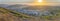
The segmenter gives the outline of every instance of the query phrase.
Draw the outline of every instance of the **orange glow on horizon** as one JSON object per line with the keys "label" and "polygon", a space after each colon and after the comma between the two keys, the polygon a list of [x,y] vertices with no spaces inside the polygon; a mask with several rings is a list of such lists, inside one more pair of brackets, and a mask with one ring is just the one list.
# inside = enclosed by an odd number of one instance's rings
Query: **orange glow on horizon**
{"label": "orange glow on horizon", "polygon": [[31,4],[36,5],[45,5],[46,3],[45,4],[44,0],[36,0]]}

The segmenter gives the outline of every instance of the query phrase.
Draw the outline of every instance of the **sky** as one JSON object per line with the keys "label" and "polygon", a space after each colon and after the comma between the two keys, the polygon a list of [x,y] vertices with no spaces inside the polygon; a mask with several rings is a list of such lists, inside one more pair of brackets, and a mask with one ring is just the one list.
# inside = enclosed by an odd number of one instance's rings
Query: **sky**
{"label": "sky", "polygon": [[[30,2],[34,2],[34,0],[0,0],[0,3],[5,3],[14,2],[18,2],[22,3],[23,1],[23,3]],[[43,0],[46,2],[60,2],[60,0]]]}
{"label": "sky", "polygon": [[45,0],[45,2],[60,2],[60,0]]}
{"label": "sky", "polygon": [[27,2],[33,2],[33,0],[0,0],[0,3],[4,3],[11,2],[24,2],[22,3]]}

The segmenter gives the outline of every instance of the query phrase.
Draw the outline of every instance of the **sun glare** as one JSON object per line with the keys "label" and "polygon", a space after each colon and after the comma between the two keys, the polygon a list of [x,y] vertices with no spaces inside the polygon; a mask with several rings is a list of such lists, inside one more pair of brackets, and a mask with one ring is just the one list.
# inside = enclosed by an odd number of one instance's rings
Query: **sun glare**
{"label": "sun glare", "polygon": [[36,0],[31,4],[34,5],[44,5],[44,3],[45,5],[44,0]]}
{"label": "sun glare", "polygon": [[42,0],[38,0],[38,2],[42,2]]}

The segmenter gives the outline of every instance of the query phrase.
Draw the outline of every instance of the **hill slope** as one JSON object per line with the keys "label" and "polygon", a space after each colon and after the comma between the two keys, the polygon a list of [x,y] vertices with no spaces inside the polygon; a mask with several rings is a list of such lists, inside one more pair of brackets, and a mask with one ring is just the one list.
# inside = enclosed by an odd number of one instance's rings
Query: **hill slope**
{"label": "hill slope", "polygon": [[8,9],[2,8],[0,6],[0,21],[23,21],[23,19],[27,18],[26,19],[31,17],[27,15],[25,15],[22,13],[18,13],[14,11],[6,10]]}

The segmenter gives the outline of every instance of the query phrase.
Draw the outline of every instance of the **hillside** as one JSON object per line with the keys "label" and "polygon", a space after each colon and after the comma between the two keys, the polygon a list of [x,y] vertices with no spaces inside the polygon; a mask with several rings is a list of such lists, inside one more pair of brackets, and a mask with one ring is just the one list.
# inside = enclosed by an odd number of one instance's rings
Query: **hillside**
{"label": "hillside", "polygon": [[[30,16],[26,15],[25,15],[22,13],[18,13],[14,11],[11,11],[7,9],[3,8],[0,7],[0,21],[23,21],[27,20],[26,21],[31,18]],[[25,19],[26,20],[24,20],[24,19]]]}
{"label": "hillside", "polygon": [[[7,7],[0,7],[0,20],[3,21],[1,20],[8,21],[59,21],[60,19],[60,6],[33,6],[21,5],[11,5]],[[29,15],[30,15],[30,16],[29,17]]]}

